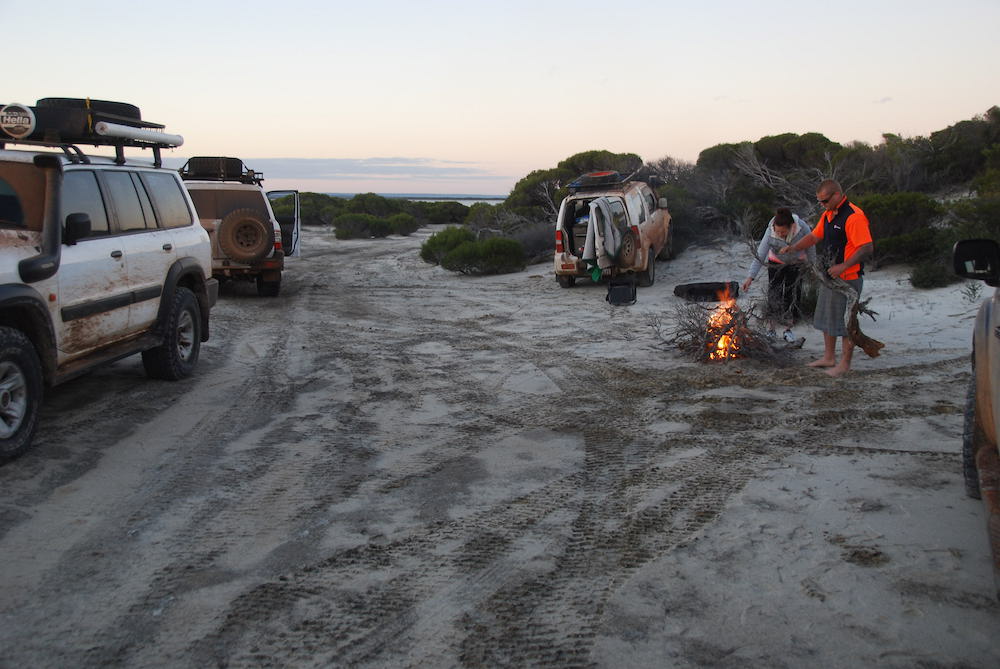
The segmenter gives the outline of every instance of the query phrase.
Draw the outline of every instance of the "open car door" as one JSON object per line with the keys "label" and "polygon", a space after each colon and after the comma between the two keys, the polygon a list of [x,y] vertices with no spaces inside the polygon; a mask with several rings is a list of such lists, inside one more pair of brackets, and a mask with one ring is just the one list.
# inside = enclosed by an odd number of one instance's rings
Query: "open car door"
{"label": "open car door", "polygon": [[276,191],[268,191],[267,196],[271,204],[273,212],[281,230],[281,239],[285,257],[297,257],[301,256],[300,241],[300,201],[299,192],[295,190],[280,190]]}

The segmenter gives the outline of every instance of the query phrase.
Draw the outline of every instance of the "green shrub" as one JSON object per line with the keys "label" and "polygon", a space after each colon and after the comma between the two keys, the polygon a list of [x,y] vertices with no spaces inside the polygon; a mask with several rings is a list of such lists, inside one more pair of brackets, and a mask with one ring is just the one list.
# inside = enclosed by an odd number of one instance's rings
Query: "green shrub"
{"label": "green shrub", "polygon": [[913,192],[896,192],[883,194],[877,193],[859,197],[857,203],[869,219],[873,238],[878,245],[879,240],[912,232],[920,228],[928,227],[934,219],[942,214],[944,210],[940,204],[926,194]]}
{"label": "green shrub", "polygon": [[939,230],[931,228],[919,228],[911,232],[890,237],[876,240],[874,245],[876,257],[880,265],[887,265],[895,263],[915,263],[941,257],[948,252],[952,243],[952,235],[943,230]]}
{"label": "green shrub", "polygon": [[933,288],[946,286],[962,280],[955,275],[952,266],[939,259],[918,263],[913,269],[910,276],[910,282],[916,288]]}
{"label": "green shrub", "polygon": [[386,198],[374,193],[364,193],[355,195],[347,202],[346,207],[348,211],[353,213],[368,214],[377,217],[384,218],[399,212],[403,208],[400,200]]}
{"label": "green shrub", "polygon": [[391,233],[400,235],[407,236],[416,230],[420,227],[418,221],[412,215],[405,213],[393,214],[388,219],[388,223]]}
{"label": "green shrub", "polygon": [[373,219],[369,224],[369,237],[376,238],[383,238],[387,236],[392,232],[388,219],[373,217]]}
{"label": "green shrub", "polygon": [[492,227],[497,213],[503,205],[501,204],[492,204],[485,202],[477,202],[470,206],[463,222],[466,225],[473,227]]}
{"label": "green shrub", "polygon": [[508,273],[522,270],[525,266],[525,256],[523,246],[515,240],[497,237],[484,240],[464,242],[446,254],[440,263],[443,268],[467,274],[479,275]]}
{"label": "green shrub", "polygon": [[355,213],[346,213],[336,217],[333,222],[336,239],[342,239],[384,237],[390,233],[390,227],[388,221],[381,219],[369,214]]}
{"label": "green shrub", "polygon": [[469,211],[470,207],[458,202],[433,202],[427,209],[427,217],[430,223],[437,224],[459,224],[463,223]]}
{"label": "green shrub", "polygon": [[989,238],[1000,240],[1000,195],[991,197],[980,197],[957,202],[952,206],[952,212],[956,219],[956,238]]}
{"label": "green shrub", "polygon": [[472,241],[476,238],[468,228],[448,227],[430,236],[427,241],[422,244],[420,252],[421,259],[430,264],[439,264],[448,252],[454,249],[463,243]]}

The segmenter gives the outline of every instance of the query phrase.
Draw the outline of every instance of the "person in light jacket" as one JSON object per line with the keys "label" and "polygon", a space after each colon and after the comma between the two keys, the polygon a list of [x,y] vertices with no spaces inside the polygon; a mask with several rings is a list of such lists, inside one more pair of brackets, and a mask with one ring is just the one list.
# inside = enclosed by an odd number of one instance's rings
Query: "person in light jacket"
{"label": "person in light jacket", "polygon": [[811,228],[803,219],[786,208],[777,208],[774,217],[770,220],[757,248],[756,254],[741,288],[746,292],[764,265],[768,267],[767,316],[770,323],[780,323],[786,326],[784,334],[785,340],[794,341],[790,327],[801,317],[801,284],[806,263],[815,263],[815,250],[812,246],[803,251],[781,253],[782,249],[791,246],[811,233]]}

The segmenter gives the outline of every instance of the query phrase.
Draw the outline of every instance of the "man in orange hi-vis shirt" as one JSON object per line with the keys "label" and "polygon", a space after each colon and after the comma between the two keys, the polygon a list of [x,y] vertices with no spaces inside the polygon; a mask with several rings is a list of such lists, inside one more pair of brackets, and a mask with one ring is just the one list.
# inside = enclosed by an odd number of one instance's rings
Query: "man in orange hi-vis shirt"
{"label": "man in orange hi-vis shirt", "polygon": [[[830,277],[843,279],[860,297],[863,283],[863,262],[872,256],[873,245],[868,218],[861,209],[849,202],[839,183],[832,180],[825,180],[817,187],[816,197],[825,210],[811,233],[782,251],[799,251],[821,242],[817,254]],[[848,334],[845,321],[847,298],[844,294],[821,285],[818,290],[818,297],[814,318],[814,327],[824,332],[824,356],[808,364],[813,367],[826,368],[826,373],[832,376],[839,376],[849,372],[854,345]],[[839,363],[836,358],[836,337],[842,337],[842,353]]]}

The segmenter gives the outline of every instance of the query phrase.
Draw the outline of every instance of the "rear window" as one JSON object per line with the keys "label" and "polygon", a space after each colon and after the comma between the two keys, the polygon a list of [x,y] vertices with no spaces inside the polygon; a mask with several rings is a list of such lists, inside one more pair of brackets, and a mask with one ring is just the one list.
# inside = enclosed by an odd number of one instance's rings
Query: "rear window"
{"label": "rear window", "polygon": [[262,192],[249,190],[232,190],[198,189],[188,189],[200,219],[221,219],[231,212],[237,209],[248,208],[261,211],[265,217],[269,217],[266,200]]}
{"label": "rear window", "polygon": [[1,163],[0,168],[0,228],[27,229],[41,232],[43,225],[43,215],[45,184],[43,171],[30,164],[20,163]]}
{"label": "rear window", "polygon": [[111,198],[115,205],[119,229],[123,231],[141,230],[150,227],[155,227],[155,221],[146,222],[146,213],[144,209],[131,174],[127,172],[109,172],[104,172],[104,177],[111,193]]}
{"label": "rear window", "polygon": [[173,173],[141,172],[141,179],[151,200],[157,217],[160,228],[173,228],[191,225],[193,221],[183,190],[178,178],[174,177]]}

